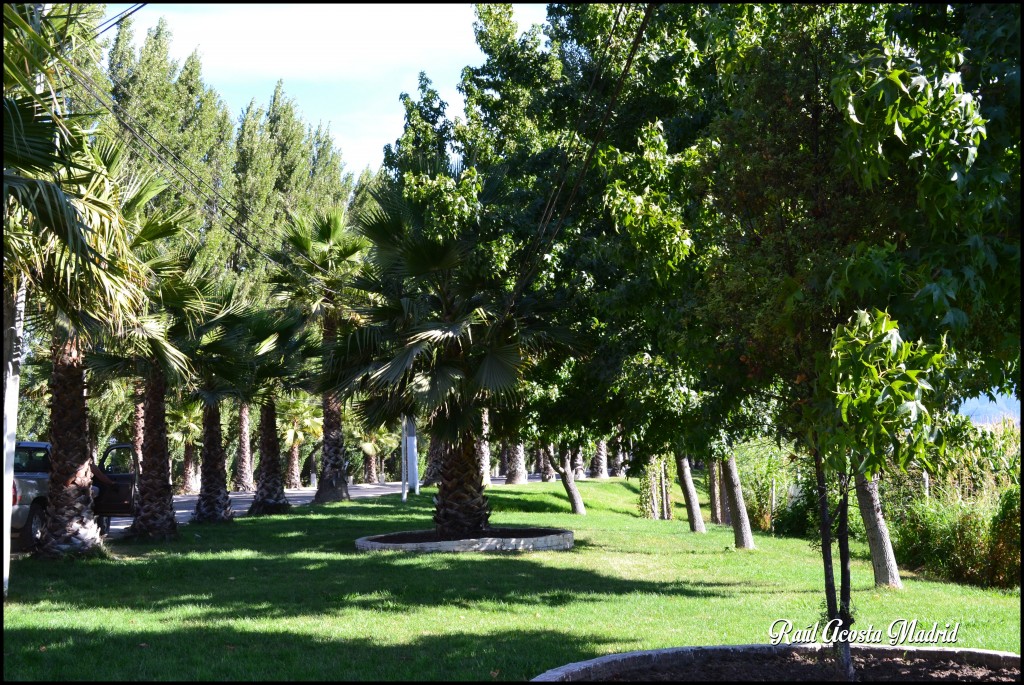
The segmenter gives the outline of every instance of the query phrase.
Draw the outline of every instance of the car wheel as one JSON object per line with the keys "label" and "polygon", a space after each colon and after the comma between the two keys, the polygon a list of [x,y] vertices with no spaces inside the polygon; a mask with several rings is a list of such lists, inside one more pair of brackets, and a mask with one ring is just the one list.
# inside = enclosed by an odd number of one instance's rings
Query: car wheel
{"label": "car wheel", "polygon": [[30,550],[35,548],[41,539],[45,525],[45,502],[37,501],[31,505],[28,518],[25,524],[19,532],[19,540],[22,547]]}

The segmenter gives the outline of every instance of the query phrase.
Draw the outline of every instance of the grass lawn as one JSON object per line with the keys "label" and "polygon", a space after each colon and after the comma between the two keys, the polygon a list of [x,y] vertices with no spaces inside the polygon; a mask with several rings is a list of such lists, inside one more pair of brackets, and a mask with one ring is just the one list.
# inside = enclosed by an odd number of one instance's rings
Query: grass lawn
{"label": "grass lawn", "polygon": [[[9,598],[4,607],[4,680],[523,680],[560,665],[615,652],[687,645],[765,643],[773,620],[788,617],[799,628],[815,623],[823,605],[821,557],[806,541],[755,534],[757,551],[733,551],[731,529],[713,525],[706,536],[689,534],[677,486],[674,521],[649,521],[636,516],[637,481],[580,482],[589,515],[573,517],[560,483],[491,488],[492,524],[564,527],[575,531],[576,548],[567,552],[463,554],[356,553],[353,540],[364,535],[431,527],[432,487],[403,505],[398,496],[295,509],[291,515],[236,521],[225,526],[183,526],[180,541],[162,545],[112,544],[113,557],[55,563],[28,558],[12,561]],[[858,629],[872,624],[884,631],[895,618],[918,619],[920,625],[961,621],[958,646],[1020,651],[1020,594],[909,578],[900,592],[874,590],[866,547],[854,544],[853,584]]]}

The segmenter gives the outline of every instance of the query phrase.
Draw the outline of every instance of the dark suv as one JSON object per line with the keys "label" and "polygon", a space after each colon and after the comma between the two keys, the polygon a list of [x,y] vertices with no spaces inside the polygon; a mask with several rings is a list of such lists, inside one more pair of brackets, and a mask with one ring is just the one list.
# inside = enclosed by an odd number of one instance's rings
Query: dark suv
{"label": "dark suv", "polygon": [[[23,547],[33,547],[38,540],[45,520],[50,472],[50,442],[17,442],[15,450],[13,506],[12,511],[12,537],[18,540]],[[109,446],[104,452],[98,465],[116,485],[100,487],[93,501],[93,512],[103,533],[109,531],[110,517],[115,516],[135,516],[138,499],[137,479],[139,460],[131,444],[120,443]]]}

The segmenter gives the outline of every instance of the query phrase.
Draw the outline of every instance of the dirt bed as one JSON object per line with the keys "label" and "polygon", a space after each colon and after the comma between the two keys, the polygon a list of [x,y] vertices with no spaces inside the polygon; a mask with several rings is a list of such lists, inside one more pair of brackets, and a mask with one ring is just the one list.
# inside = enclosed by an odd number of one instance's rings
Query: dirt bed
{"label": "dirt bed", "polygon": [[[626,669],[615,675],[600,679],[606,681],[680,681],[717,682],[740,681],[844,681],[838,674],[830,655],[789,653],[776,655],[717,655],[702,662],[682,665],[653,665]],[[1021,682],[1020,668],[990,668],[960,664],[948,659],[924,658],[918,657],[859,655],[853,654],[858,681],[867,682],[955,682],[960,681]]]}

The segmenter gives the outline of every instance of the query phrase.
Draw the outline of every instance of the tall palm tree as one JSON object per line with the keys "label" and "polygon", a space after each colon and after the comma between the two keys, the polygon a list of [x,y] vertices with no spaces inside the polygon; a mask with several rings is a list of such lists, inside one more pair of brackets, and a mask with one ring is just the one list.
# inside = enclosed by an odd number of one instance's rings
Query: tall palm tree
{"label": "tall palm tree", "polygon": [[180,494],[197,494],[199,490],[199,466],[196,456],[196,444],[202,437],[202,406],[199,401],[179,397],[177,401],[172,403],[167,413],[169,426],[172,430],[168,435],[169,441],[182,445],[183,455],[183,473]]}
{"label": "tall palm tree", "polygon": [[[360,393],[355,406],[369,426],[395,422],[403,415],[426,417],[428,433],[446,447],[434,518],[437,535],[450,540],[488,528],[489,506],[483,492],[476,450],[482,408],[499,406],[518,391],[525,369],[555,341],[540,297],[535,293],[521,293],[508,287],[512,281],[494,259],[480,235],[479,215],[448,219],[427,201],[409,199],[398,184],[374,190],[375,205],[357,217],[356,228],[371,244],[361,274],[353,283],[371,303],[360,309],[353,333],[337,345],[335,358],[326,360],[325,379],[335,388]],[[472,175],[462,178],[455,169],[452,180],[472,180]]]}
{"label": "tall palm tree", "polygon": [[[351,317],[351,279],[358,270],[365,242],[346,227],[345,214],[342,209],[333,209],[310,216],[295,216],[285,229],[284,248],[277,254],[277,261],[288,265],[287,269],[280,269],[273,278],[276,295],[302,308],[311,322],[319,322],[323,349],[331,350]],[[335,391],[327,390],[322,393],[323,421],[323,457],[315,502],[328,502],[348,498],[344,471],[344,445],[341,421],[341,399]]]}
{"label": "tall palm tree", "polygon": [[283,439],[284,446],[289,452],[285,478],[285,488],[301,488],[300,471],[301,473],[300,454],[301,447],[310,440],[318,439],[322,434],[323,417],[318,415],[315,406],[311,403],[307,394],[303,392],[291,392],[285,394],[278,403],[278,414],[284,428]]}

